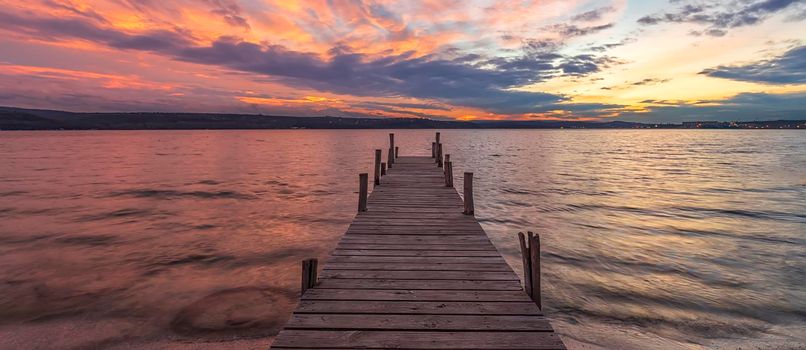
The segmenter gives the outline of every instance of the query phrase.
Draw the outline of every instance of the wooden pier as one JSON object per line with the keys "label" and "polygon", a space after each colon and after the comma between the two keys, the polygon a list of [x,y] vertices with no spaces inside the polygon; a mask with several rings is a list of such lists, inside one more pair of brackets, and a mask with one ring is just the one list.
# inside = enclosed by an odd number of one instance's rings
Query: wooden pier
{"label": "wooden pier", "polygon": [[539,308],[539,246],[537,237],[521,238],[526,268],[527,291],[522,288],[518,277],[506,263],[473,216],[472,173],[465,173],[464,201],[453,187],[453,164],[437,141],[432,147],[432,157],[398,157],[391,134],[387,174],[381,175],[380,160],[376,151],[375,179],[378,184],[366,199],[368,174],[360,174],[359,212],[319,274],[314,259],[303,261],[303,292],[299,305],[272,345],[276,349],[565,349],[564,345]]}

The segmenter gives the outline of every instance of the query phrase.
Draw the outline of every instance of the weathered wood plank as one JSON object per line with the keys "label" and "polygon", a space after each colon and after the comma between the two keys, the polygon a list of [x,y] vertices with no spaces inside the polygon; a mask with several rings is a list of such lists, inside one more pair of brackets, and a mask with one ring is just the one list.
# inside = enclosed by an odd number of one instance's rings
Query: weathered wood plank
{"label": "weathered wood plank", "polygon": [[494,257],[451,257],[407,256],[331,256],[327,261],[337,263],[361,262],[372,263],[402,263],[425,264],[506,264],[505,260],[500,256]]}
{"label": "weathered wood plank", "polygon": [[302,300],[368,300],[391,301],[401,300],[402,301],[476,301],[503,302],[512,301],[525,302],[531,300],[521,291],[475,291],[453,290],[374,290],[352,289],[324,289],[314,288],[309,290],[302,296]]}
{"label": "weathered wood plank", "polygon": [[487,291],[502,290],[513,291],[521,291],[522,288],[519,281],[486,281],[464,280],[408,280],[386,279],[332,279],[322,278],[316,288],[327,289],[363,289],[386,290],[446,290]]}
{"label": "weathered wood plank", "polygon": [[552,332],[435,332],[419,331],[350,331],[286,330],[277,337],[272,345],[276,348],[297,348],[301,347],[322,348],[417,349],[559,349],[566,349],[557,334]]}
{"label": "weathered wood plank", "polygon": [[428,330],[451,331],[529,331],[544,332],[553,330],[551,326],[543,316],[521,316],[501,315],[497,316],[477,315],[361,315],[339,314],[295,314],[287,324],[285,329],[356,330]]}
{"label": "weathered wood plank", "polygon": [[445,302],[399,301],[351,301],[347,300],[331,301],[314,300],[316,301],[301,300],[295,313],[310,313],[325,314],[329,313],[350,314],[424,314],[449,315],[543,315],[542,311],[532,302],[459,302],[455,301]]}
{"label": "weathered wood plank", "polygon": [[329,262],[324,269],[339,270],[368,270],[411,271],[511,271],[511,268],[505,264],[455,264],[433,263],[397,263],[393,264],[385,263],[353,262],[351,263]]}
{"label": "weathered wood plank", "polygon": [[457,250],[435,251],[413,250],[367,250],[345,249],[337,249],[331,254],[335,256],[395,256],[418,257],[500,257],[500,254],[496,251],[489,250],[481,251],[465,251]]}
{"label": "weathered wood plank", "polygon": [[321,278],[368,279],[400,279],[423,280],[478,280],[501,281],[520,281],[518,277],[511,271],[420,271],[358,270],[332,270],[326,269],[321,272]]}
{"label": "weathered wood plank", "polygon": [[463,243],[447,244],[417,244],[413,243],[409,244],[377,244],[344,242],[337,245],[338,249],[364,249],[387,250],[446,250],[450,251],[461,250],[480,250],[495,251],[495,247],[491,243],[481,244],[467,244]]}

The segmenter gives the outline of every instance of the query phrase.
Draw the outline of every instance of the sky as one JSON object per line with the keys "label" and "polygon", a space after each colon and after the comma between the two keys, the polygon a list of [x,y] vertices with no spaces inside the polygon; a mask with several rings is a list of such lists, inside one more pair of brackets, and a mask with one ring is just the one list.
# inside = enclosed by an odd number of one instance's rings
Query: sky
{"label": "sky", "polygon": [[469,120],[495,120],[508,119],[673,122],[692,120],[743,120],[806,119],[806,0],[553,1],[429,0],[317,0],[296,2],[275,0],[0,0],[0,105],[88,112],[137,111],[239,113],[303,116],[404,117]]}

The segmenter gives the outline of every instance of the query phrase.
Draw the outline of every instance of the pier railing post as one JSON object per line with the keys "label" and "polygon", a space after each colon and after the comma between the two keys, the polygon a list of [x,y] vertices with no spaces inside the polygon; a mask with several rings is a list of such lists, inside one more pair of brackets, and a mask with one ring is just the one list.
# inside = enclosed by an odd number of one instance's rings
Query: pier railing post
{"label": "pier railing post", "polygon": [[391,169],[395,161],[394,160],[395,156],[394,155],[395,144],[394,139],[394,133],[390,133],[389,135],[390,139],[390,145],[389,149],[388,160],[389,168]]}
{"label": "pier railing post", "polygon": [[448,154],[447,153],[444,157],[444,163],[443,172],[447,177],[447,163],[450,162],[450,155]]}
{"label": "pier railing post", "polygon": [[447,161],[446,163],[445,161],[445,177],[446,187],[453,187],[452,163],[451,161]]}
{"label": "pier railing post", "polygon": [[473,187],[473,172],[465,172],[464,175],[464,215],[474,215]]}
{"label": "pier railing post", "polygon": [[441,143],[440,140],[440,132],[436,132],[434,146],[433,158],[435,158],[435,163],[439,164],[441,160],[440,159],[441,156],[439,152],[440,152]]}
{"label": "pier railing post", "polygon": [[527,294],[536,304],[542,311],[542,300],[541,281],[540,277],[541,273],[540,258],[540,237],[532,232],[527,232],[527,236],[524,236],[523,232],[519,232],[518,235],[521,247],[524,277],[524,287]]}
{"label": "pier railing post", "polygon": [[301,294],[304,294],[306,290],[314,287],[317,283],[318,260],[314,258],[310,259],[306,259],[302,261],[302,273],[301,290]]}
{"label": "pier railing post", "polygon": [[358,212],[362,212],[367,211],[368,184],[368,173],[360,173],[359,176],[359,193],[358,208]]}
{"label": "pier railing post", "polygon": [[381,162],[381,176],[385,176],[387,172],[387,163],[385,162]]}
{"label": "pier railing post", "polygon": [[438,143],[437,146],[437,166],[439,167],[443,167],[443,148],[442,143]]}
{"label": "pier railing post", "polygon": [[540,252],[540,242],[539,235],[533,235],[532,232],[528,232],[530,240],[530,254],[531,272],[532,298],[537,304],[542,311],[542,298],[541,281],[540,277],[541,273]]}
{"label": "pier railing post", "polygon": [[432,142],[431,153],[431,157],[434,158],[436,157],[436,142]]}
{"label": "pier railing post", "polygon": [[400,147],[396,146],[394,148],[394,157],[395,159],[399,157],[399,148]]}
{"label": "pier railing post", "polygon": [[374,172],[374,185],[376,186],[380,185],[380,180],[381,154],[382,150],[378,149],[376,150],[375,151]]}

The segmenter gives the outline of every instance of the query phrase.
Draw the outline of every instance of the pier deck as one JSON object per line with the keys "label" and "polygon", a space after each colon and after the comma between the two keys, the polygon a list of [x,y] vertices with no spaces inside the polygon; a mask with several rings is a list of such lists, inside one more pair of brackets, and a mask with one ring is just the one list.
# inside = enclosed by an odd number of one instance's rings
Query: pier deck
{"label": "pier deck", "polygon": [[272,344],[275,349],[564,349],[564,345],[534,301],[523,291],[518,277],[506,263],[473,216],[463,214],[463,202],[454,187],[446,187],[444,174],[431,157],[400,157],[368,198],[367,211],[358,214],[321,271],[317,285],[305,291],[292,317]]}

